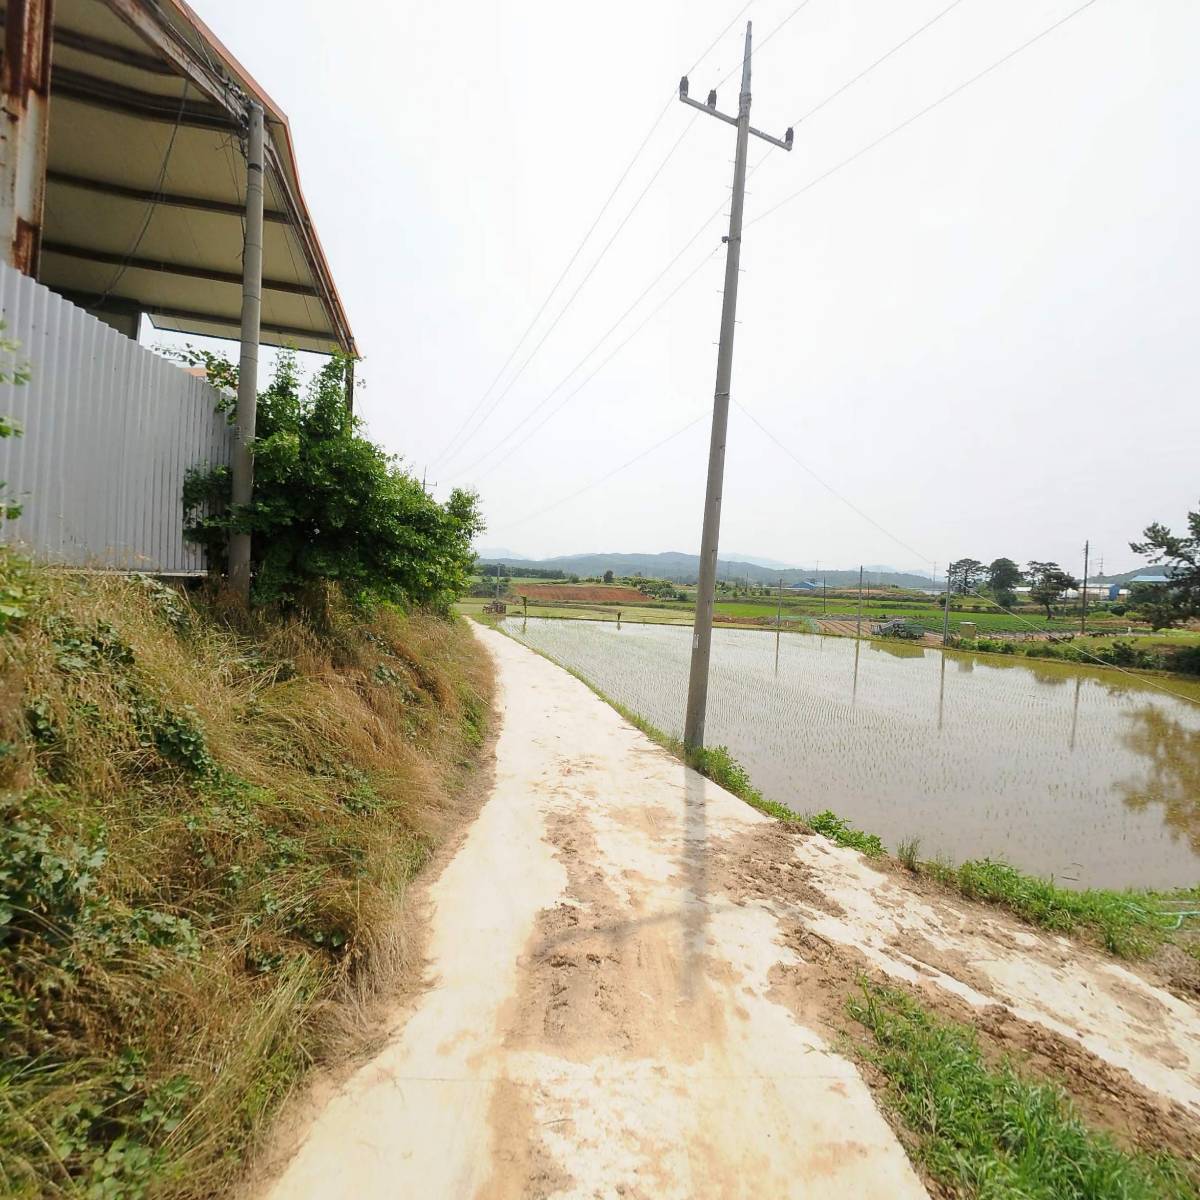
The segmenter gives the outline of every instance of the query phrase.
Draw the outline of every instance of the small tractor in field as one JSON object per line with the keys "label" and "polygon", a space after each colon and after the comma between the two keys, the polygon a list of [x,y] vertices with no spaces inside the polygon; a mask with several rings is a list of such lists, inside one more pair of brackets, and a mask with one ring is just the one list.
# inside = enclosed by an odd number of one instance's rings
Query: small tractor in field
{"label": "small tractor in field", "polygon": [[485,613],[502,615],[506,613],[507,609],[505,602],[497,600],[494,600],[485,605],[483,610]]}
{"label": "small tractor in field", "polygon": [[872,626],[872,632],[875,636],[892,637],[914,640],[922,640],[926,631],[924,627],[915,621],[903,619],[894,619]]}

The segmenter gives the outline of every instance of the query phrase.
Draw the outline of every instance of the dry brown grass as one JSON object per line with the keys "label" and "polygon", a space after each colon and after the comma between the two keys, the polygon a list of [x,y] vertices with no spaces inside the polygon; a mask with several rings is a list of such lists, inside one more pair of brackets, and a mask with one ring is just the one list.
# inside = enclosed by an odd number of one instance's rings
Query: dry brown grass
{"label": "dry brown grass", "polygon": [[463,788],[482,742],[491,693],[490,663],[461,624],[385,610],[364,621],[330,595],[317,608],[321,619],[244,617],[217,595],[193,602],[148,581],[69,578],[39,572],[34,611],[3,643],[0,724],[4,833],[0,835],[0,889],[14,915],[0,930],[0,1021],[6,1054],[0,1069],[0,1194],[206,1197],[222,1193],[238,1170],[239,1156],[304,1070],[341,1036],[343,1018],[403,956],[399,919],[405,887],[463,808]]}

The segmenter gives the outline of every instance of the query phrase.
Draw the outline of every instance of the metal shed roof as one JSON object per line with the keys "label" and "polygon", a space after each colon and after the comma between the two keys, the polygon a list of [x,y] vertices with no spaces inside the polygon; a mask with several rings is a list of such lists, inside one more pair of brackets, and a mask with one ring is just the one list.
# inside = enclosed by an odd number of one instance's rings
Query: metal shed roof
{"label": "metal shed roof", "polygon": [[267,132],[262,341],[317,351],[356,353],[353,335],[302,194],[288,118],[183,0],[56,0],[50,90],[48,165],[38,280],[100,314],[145,311],[158,327],[218,337],[237,337],[240,328],[245,166],[241,145],[248,98],[264,105]]}

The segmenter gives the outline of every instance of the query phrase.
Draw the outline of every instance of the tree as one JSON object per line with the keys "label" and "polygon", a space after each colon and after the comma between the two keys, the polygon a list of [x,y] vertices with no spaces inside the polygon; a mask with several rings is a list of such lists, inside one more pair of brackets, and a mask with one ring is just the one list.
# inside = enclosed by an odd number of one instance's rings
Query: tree
{"label": "tree", "polygon": [[984,568],[982,563],[972,558],[962,558],[950,564],[948,568],[948,576],[950,589],[960,595],[965,595],[973,591],[978,580]]}
{"label": "tree", "polygon": [[1143,531],[1144,542],[1130,544],[1134,552],[1145,556],[1153,563],[1165,563],[1170,582],[1166,584],[1140,585],[1134,588],[1133,599],[1138,608],[1150,621],[1154,629],[1166,628],[1200,616],[1200,508],[1187,514],[1188,534],[1176,536],[1162,523],[1154,522]]}
{"label": "tree", "polygon": [[603,581],[606,584],[612,584],[614,579],[613,570],[609,569],[604,572]]}
{"label": "tree", "polygon": [[[432,498],[398,460],[360,434],[361,424],[350,412],[345,392],[346,360],[336,355],[317,374],[306,391],[301,390],[295,354],[280,353],[270,385],[260,394],[254,447],[255,500],[243,509],[233,508],[228,468],[197,468],[189,472],[184,489],[185,535],[204,546],[211,566],[220,569],[230,531],[248,529],[252,535],[253,600],[257,603],[302,604],[315,584],[338,583],[353,602],[368,603],[379,600],[426,605],[443,613],[467,589],[473,558],[471,542],[483,528],[476,493],[455,489],[443,505]],[[192,360],[205,363],[211,381],[236,386],[236,368],[220,357],[192,350]]]}
{"label": "tree", "polygon": [[1027,565],[1027,574],[1030,584],[1030,596],[1035,602],[1045,606],[1048,621],[1053,617],[1052,606],[1060,600],[1065,592],[1078,586],[1078,581],[1061,569],[1058,563],[1031,561]]}
{"label": "tree", "polygon": [[1010,558],[1002,557],[994,560],[987,568],[987,581],[993,597],[1002,606],[1008,608],[1014,606],[1016,599],[1014,589],[1022,580],[1022,573],[1018,565]]}

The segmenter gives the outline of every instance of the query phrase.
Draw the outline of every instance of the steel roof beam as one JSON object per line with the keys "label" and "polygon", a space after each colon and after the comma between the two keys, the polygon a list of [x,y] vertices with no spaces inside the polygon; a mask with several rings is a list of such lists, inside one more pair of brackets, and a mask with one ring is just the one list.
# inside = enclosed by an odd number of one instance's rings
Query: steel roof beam
{"label": "steel roof beam", "polygon": [[[181,207],[234,216],[240,219],[245,215],[243,205],[214,199],[182,195],[173,193],[157,193],[151,190],[132,187],[105,180],[100,180],[51,169],[46,173],[49,182],[97,193],[135,201],[156,203],[173,207]],[[264,220],[286,224],[291,222],[288,213],[269,209],[264,212]]]}
{"label": "steel roof beam", "polygon": [[[143,312],[149,315],[211,325],[228,329],[235,337],[240,328],[240,316],[223,317],[216,314],[154,304],[124,295],[114,294],[107,296],[63,288],[59,293],[79,307],[95,311],[99,307],[112,312]],[[262,322],[262,331],[285,337],[313,339],[332,344],[337,339],[327,330]]]}
{"label": "steel roof beam", "polygon": [[175,96],[158,94],[128,87],[73,69],[58,67],[54,72],[53,95],[78,101],[137,117],[223,132],[238,128],[238,121],[223,108],[211,104],[188,101]]}
{"label": "steel roof beam", "polygon": [[[242,274],[237,272],[228,272],[190,264],[150,259],[100,251],[48,240],[43,242],[43,252],[57,254],[107,265],[201,279],[234,285],[240,288],[242,284]],[[265,289],[290,294],[318,298],[318,290],[305,284],[263,278],[262,285]]]}

